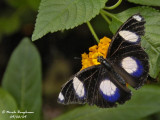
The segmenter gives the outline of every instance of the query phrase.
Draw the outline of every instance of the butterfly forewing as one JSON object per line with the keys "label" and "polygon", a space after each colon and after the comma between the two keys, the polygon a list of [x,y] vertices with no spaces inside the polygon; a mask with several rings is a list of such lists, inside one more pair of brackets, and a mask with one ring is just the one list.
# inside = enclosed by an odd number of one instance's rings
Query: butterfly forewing
{"label": "butterfly forewing", "polygon": [[136,15],[131,16],[119,29],[113,37],[110,45],[109,48],[107,55],[107,57],[110,57],[119,49],[123,47],[130,46],[128,45],[140,44],[140,39],[141,39],[140,37],[145,34],[144,30],[144,26],[145,22],[143,17],[139,14],[134,14]]}
{"label": "butterfly forewing", "polygon": [[141,37],[143,34],[144,36],[144,26],[145,22],[143,17],[141,15],[137,14],[136,14],[131,17],[122,25],[113,38],[112,42],[109,49],[107,58],[112,62],[115,69],[125,80],[128,83],[133,87],[137,89],[138,88],[142,86],[147,78],[149,69],[148,56],[140,45]]}
{"label": "butterfly forewing", "polygon": [[[59,95],[58,100],[59,103],[69,104],[74,103],[85,103],[88,96],[90,97],[91,95],[87,93],[91,90],[92,92],[94,89],[93,81],[92,83],[91,80],[94,81],[94,80],[93,76],[94,77],[96,78],[98,74],[99,68],[101,66],[94,66],[87,68],[81,71],[76,74],[64,85],[63,86]],[[61,99],[62,98],[64,99]]]}

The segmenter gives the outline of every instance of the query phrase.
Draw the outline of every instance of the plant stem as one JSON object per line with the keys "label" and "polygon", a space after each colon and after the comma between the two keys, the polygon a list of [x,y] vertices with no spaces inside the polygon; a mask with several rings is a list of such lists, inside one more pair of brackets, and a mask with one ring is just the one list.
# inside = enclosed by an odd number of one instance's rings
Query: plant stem
{"label": "plant stem", "polygon": [[104,7],[104,9],[109,10],[115,9],[116,8],[121,4],[122,0],[119,0],[115,5],[108,7]]}
{"label": "plant stem", "polygon": [[98,43],[99,43],[99,39],[96,34],[91,24],[89,23],[91,22],[87,22],[87,24],[93,36],[97,42]]}
{"label": "plant stem", "polygon": [[105,20],[109,25],[111,22],[108,17],[103,14],[105,13],[100,12],[101,15]]}
{"label": "plant stem", "polygon": [[121,21],[116,17],[112,14],[106,11],[101,9],[101,11],[100,12],[106,15],[119,21],[123,23],[122,21]]}

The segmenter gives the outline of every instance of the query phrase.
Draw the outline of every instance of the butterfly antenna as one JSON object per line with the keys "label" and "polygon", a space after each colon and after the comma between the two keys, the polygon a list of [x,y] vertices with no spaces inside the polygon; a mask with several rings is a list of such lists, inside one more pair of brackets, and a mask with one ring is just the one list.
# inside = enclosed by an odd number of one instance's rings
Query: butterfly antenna
{"label": "butterfly antenna", "polygon": [[83,58],[78,57],[74,57],[75,60],[81,60]]}

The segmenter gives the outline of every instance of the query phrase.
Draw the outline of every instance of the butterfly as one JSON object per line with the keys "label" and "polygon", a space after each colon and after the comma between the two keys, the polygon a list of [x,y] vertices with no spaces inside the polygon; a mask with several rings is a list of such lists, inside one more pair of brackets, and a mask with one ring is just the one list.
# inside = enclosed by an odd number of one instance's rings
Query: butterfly
{"label": "butterfly", "polygon": [[136,89],[140,88],[144,83],[148,77],[149,67],[148,56],[141,46],[141,36],[143,36],[145,32],[144,33],[145,26],[144,28],[145,21],[143,17],[139,14],[134,14],[121,26],[113,37],[108,50],[107,54],[106,59],[101,56],[97,56],[97,60],[101,64],[89,67],[82,70],[77,73],[68,81],[64,84],[58,97],[58,102],[62,104],[76,104],[74,103],[83,104],[87,103],[90,105],[96,105],[101,108],[106,108],[113,107],[117,106],[117,103],[122,104],[131,98],[132,94],[131,90],[128,87],[128,83],[132,87]]}

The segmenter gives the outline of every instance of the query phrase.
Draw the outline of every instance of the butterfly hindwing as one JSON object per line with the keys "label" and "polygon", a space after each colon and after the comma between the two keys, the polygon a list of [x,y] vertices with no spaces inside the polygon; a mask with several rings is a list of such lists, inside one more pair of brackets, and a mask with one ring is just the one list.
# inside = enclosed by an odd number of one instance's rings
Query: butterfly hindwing
{"label": "butterfly hindwing", "polygon": [[[147,55],[141,47],[136,45],[131,47],[129,46],[124,48],[117,51],[111,59],[110,59],[114,65],[116,72],[120,74],[126,81],[128,83],[133,87],[137,89],[137,88],[141,87],[144,83],[144,82],[147,78],[149,69],[148,57]],[[124,52],[125,51],[127,52]]]}
{"label": "butterfly hindwing", "polygon": [[130,99],[131,95],[131,91],[125,86],[127,85],[123,85],[121,84],[117,81],[117,77],[110,71],[109,71],[103,66],[101,70],[101,73],[99,77],[98,78],[98,85],[96,86],[97,92],[96,96],[95,97],[97,98],[95,104],[100,107],[106,108],[107,107],[112,107],[118,105],[115,103],[119,103],[122,104],[126,102],[126,101]]}
{"label": "butterfly hindwing", "polygon": [[68,82],[64,85],[59,95],[58,102],[65,104],[79,103],[82,104],[87,103],[90,105],[96,105],[103,108],[116,106],[117,101],[118,102],[121,104],[130,99],[131,93],[129,89],[125,86],[120,86],[114,77],[107,73],[106,69],[102,66],[100,65],[96,65],[98,66],[93,66],[85,69],[79,72]]}

